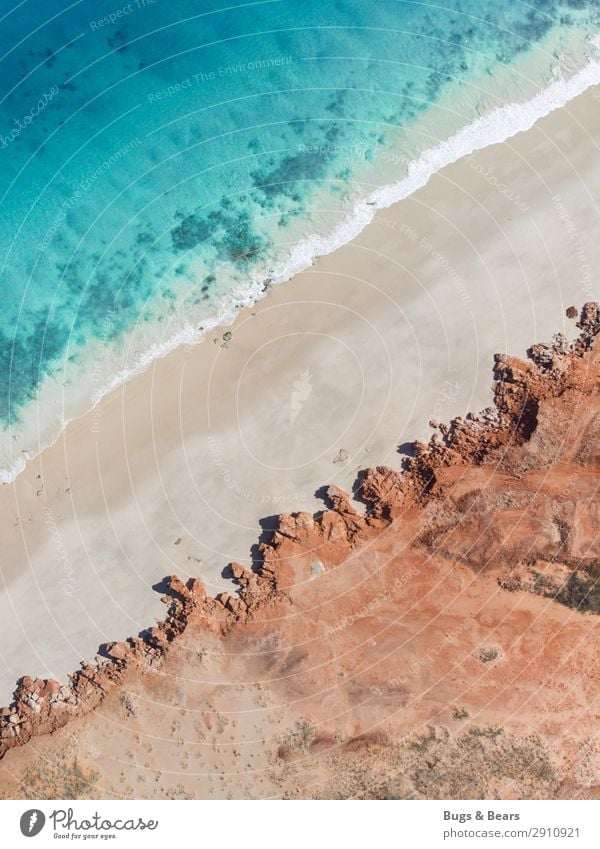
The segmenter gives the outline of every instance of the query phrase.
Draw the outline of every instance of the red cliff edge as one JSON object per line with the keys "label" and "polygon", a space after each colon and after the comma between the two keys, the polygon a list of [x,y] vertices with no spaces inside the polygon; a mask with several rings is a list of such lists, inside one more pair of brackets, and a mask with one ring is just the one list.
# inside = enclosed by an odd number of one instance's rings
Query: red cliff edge
{"label": "red cliff edge", "polygon": [[[138,636],[102,647],[103,660],[94,664],[83,662],[67,683],[25,676],[19,680],[12,704],[0,710],[0,759],[11,748],[25,744],[35,736],[51,733],[96,708],[120,686],[131,668],[158,668],[192,621],[197,629],[220,637],[268,622],[282,611],[301,608],[304,590],[314,578],[352,562],[353,554],[405,532],[407,564],[413,551],[465,564],[475,572],[492,571],[502,589],[540,594],[580,611],[594,612],[596,572],[594,545],[597,501],[594,482],[585,508],[564,497],[566,464],[581,469],[577,488],[585,487],[585,475],[598,472],[600,450],[593,421],[577,411],[598,413],[599,357],[595,340],[600,331],[600,311],[597,303],[586,303],[578,320],[579,335],[572,343],[559,333],[550,345],[534,345],[528,352],[528,361],[497,354],[494,365],[494,406],[446,425],[431,421],[434,432],[428,444],[416,443],[402,473],[383,466],[369,469],[360,474],[357,495],[367,509],[356,510],[349,495],[332,485],[327,490],[328,508],[319,514],[281,515],[269,540],[259,546],[262,560],[254,573],[232,563],[237,590],[209,598],[199,578],[184,582],[174,575],[165,580],[167,618]],[[522,496],[537,491],[535,504]],[[531,447],[532,435],[537,433],[539,441]],[[556,494],[551,493],[554,474]]]}

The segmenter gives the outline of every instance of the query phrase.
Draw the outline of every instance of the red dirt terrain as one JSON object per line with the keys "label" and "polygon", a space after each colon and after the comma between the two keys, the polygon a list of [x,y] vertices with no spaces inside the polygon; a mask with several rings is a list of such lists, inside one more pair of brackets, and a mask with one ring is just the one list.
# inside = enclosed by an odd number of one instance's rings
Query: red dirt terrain
{"label": "red dirt terrain", "polygon": [[600,787],[600,655],[595,644],[600,610],[600,496],[600,309],[591,302],[580,312],[578,337],[573,343],[558,334],[551,345],[533,345],[527,362],[499,354],[494,365],[494,407],[446,426],[434,421],[431,442],[415,444],[402,472],[380,467],[363,472],[354,498],[331,486],[323,513],[279,516],[278,527],[262,545],[255,573],[233,564],[232,593],[208,599],[199,580],[165,579],[166,619],[128,642],[103,646],[106,661],[83,665],[67,684],[24,677],[19,681],[13,704],[0,711],[0,796],[7,798],[314,798],[597,798]]}

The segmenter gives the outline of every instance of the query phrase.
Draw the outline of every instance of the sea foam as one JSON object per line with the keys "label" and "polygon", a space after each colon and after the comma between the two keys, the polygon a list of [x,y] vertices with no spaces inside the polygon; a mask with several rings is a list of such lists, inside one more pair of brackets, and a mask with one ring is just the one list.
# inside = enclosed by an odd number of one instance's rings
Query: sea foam
{"label": "sea foam", "polygon": [[[600,58],[590,58],[582,68],[567,79],[557,78],[527,101],[510,103],[493,109],[467,125],[444,141],[426,150],[407,165],[407,174],[400,180],[378,188],[355,204],[349,214],[326,235],[314,234],[298,242],[284,259],[272,268],[252,274],[245,285],[233,290],[220,298],[213,312],[203,319],[201,329],[195,324],[185,324],[165,342],[150,346],[141,354],[133,367],[116,372],[93,394],[88,412],[95,408],[107,394],[144,371],[152,362],[169,354],[184,344],[198,344],[215,328],[230,325],[241,308],[251,306],[263,297],[270,285],[284,282],[311,266],[317,258],[331,253],[354,239],[371,223],[377,212],[406,198],[427,184],[431,177],[445,167],[491,145],[503,142],[521,132],[528,130],[539,120],[555,110],[561,108],[592,86],[600,83]],[[0,471],[0,484],[12,483],[26,467],[26,463],[54,443],[72,419],[64,418],[51,438],[35,452],[23,451]],[[594,37],[589,40],[595,53],[600,55],[600,37]]]}

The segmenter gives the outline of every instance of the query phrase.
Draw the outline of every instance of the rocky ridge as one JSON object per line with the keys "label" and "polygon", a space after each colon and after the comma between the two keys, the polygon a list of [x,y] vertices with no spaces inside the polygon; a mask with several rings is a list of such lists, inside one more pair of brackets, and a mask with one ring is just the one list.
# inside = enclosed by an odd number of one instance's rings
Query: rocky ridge
{"label": "rocky ridge", "polygon": [[[203,631],[221,637],[261,628],[284,609],[293,612],[313,579],[353,562],[353,556],[411,527],[411,544],[421,554],[464,564],[474,571],[491,570],[503,591],[523,591],[554,600],[579,611],[600,612],[595,589],[600,566],[590,548],[595,539],[594,514],[571,505],[562,480],[560,493],[553,492],[544,475],[538,446],[535,458],[527,448],[533,434],[543,441],[550,462],[564,463],[564,429],[556,426],[562,419],[583,430],[575,441],[577,456],[568,458],[582,470],[575,487],[589,486],[590,506],[595,496],[596,479],[582,481],[588,472],[595,472],[600,453],[597,449],[594,420],[573,422],[575,409],[598,394],[600,368],[595,340],[600,332],[600,308],[590,302],[583,307],[578,321],[579,335],[573,342],[558,334],[549,345],[535,344],[528,352],[528,362],[506,355],[496,355],[494,366],[494,405],[478,414],[455,419],[447,425],[431,421],[434,432],[428,443],[415,443],[402,472],[379,466],[360,473],[356,495],[365,505],[364,513],[355,508],[349,495],[333,485],[327,489],[327,509],[317,514],[280,515],[276,531],[259,546],[260,560],[254,573],[232,563],[232,572],[238,591],[209,598],[198,578],[185,583],[174,575],[165,580],[166,618],[136,637],[101,647],[102,660],[94,664],[83,662],[66,684],[25,676],[19,680],[12,704],[0,710],[0,759],[11,748],[28,743],[34,736],[48,734],[94,710],[121,686],[132,669],[159,668],[190,625],[196,640]],[[528,510],[523,533],[507,545],[502,523]],[[520,498],[535,486],[539,516]],[[479,488],[465,488],[466,474],[485,476]],[[483,542],[478,541],[483,521],[487,530]],[[536,542],[524,551],[524,539]]]}

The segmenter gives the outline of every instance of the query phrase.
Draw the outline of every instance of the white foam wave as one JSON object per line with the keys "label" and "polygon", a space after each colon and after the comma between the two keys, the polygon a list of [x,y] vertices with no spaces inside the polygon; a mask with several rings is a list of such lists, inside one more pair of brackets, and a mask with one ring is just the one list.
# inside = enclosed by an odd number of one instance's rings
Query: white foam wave
{"label": "white foam wave", "polygon": [[[351,213],[326,237],[314,235],[302,241],[295,247],[277,279],[287,279],[310,266],[316,257],[328,254],[355,238],[373,219],[377,211],[386,208],[409,196],[424,186],[435,173],[459,160],[491,145],[503,142],[515,135],[529,129],[539,120],[581,94],[591,86],[600,84],[600,60],[592,59],[578,72],[568,79],[557,79],[528,101],[511,103],[495,109],[479,118],[436,146],[427,150],[416,159],[409,163],[407,176],[398,182],[381,187],[356,204]],[[600,52],[600,35],[589,40],[595,50]]]}
{"label": "white foam wave", "polygon": [[[254,304],[266,293],[265,278],[274,283],[284,282],[312,265],[317,257],[329,254],[353,239],[372,221],[377,211],[387,208],[422,188],[436,172],[460,159],[529,129],[539,120],[581,94],[591,86],[600,84],[600,59],[594,58],[568,79],[556,79],[528,101],[511,103],[495,109],[477,119],[441,143],[427,150],[408,165],[407,175],[399,181],[379,188],[355,204],[351,212],[326,236],[314,234],[295,245],[286,259],[264,275],[252,277],[243,288],[231,292],[220,300],[218,310],[203,320],[202,330],[195,325],[185,325],[164,344],[150,346],[133,367],[116,373],[93,397],[91,407],[95,407],[105,395],[145,370],[156,359],[164,357],[183,344],[198,343],[215,327],[231,324],[240,308]],[[9,467],[0,470],[0,483],[10,483],[24,470],[27,461],[50,445],[42,445],[34,455],[23,451]],[[600,53],[600,36],[589,39],[596,53]],[[70,421],[65,419],[59,432],[49,444],[56,440]]]}

